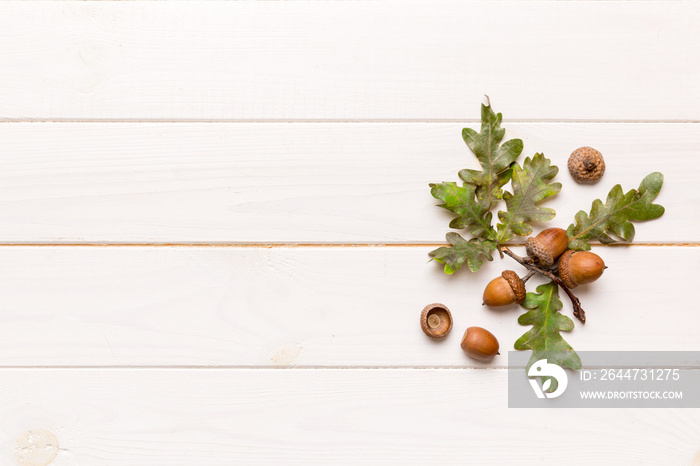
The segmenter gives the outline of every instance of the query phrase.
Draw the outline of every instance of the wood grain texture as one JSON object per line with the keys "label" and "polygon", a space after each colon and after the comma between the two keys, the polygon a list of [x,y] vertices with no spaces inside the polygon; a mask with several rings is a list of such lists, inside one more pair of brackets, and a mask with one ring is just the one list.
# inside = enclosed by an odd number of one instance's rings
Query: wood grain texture
{"label": "wood grain texture", "polygon": [[[697,435],[700,424],[700,409],[508,409],[506,370],[51,370],[32,371],[2,369],[0,391],[0,462],[11,465],[15,439],[29,429],[44,429],[55,433],[61,450],[50,466],[103,465],[147,466],[167,464],[173,466],[239,464],[423,465],[427,464],[532,465],[551,464],[688,465],[700,446]],[[572,436],[581,446],[572,448]]]}
{"label": "wood grain texture", "polygon": [[[450,215],[436,208],[427,183],[456,180],[458,170],[477,166],[460,137],[462,126],[474,126],[484,93],[506,117],[507,136],[525,139],[525,156],[542,151],[558,165],[564,190],[552,203],[560,227],[617,183],[630,190],[650,171],[663,171],[667,181],[658,201],[668,209],[662,220],[639,225],[636,241],[646,247],[595,247],[610,267],[599,282],[578,290],[589,320],[564,337],[578,350],[699,350],[695,279],[700,269],[696,152],[700,144],[700,3],[689,1],[398,1],[254,1],[162,2],[0,1],[0,204],[0,440],[0,465],[15,465],[16,441],[37,428],[56,436],[61,450],[50,466],[287,464],[686,465],[700,459],[700,410],[508,410],[505,350],[490,366],[467,359],[458,346],[463,331],[470,324],[490,328],[506,350],[527,328],[516,324],[521,308],[489,309],[479,306],[484,285],[513,262],[496,260],[475,276],[464,271],[448,278],[428,259],[429,243],[442,243]],[[564,169],[569,152],[584,144],[600,149],[609,165],[601,184],[590,187],[575,186]],[[453,332],[442,344],[428,340],[417,321],[422,306],[439,300],[450,306],[455,320]],[[56,247],[49,243],[144,243],[142,247]],[[329,243],[334,247],[292,247],[292,243]],[[242,247],[241,243],[285,243],[276,247]],[[155,243],[182,243],[182,247],[153,247]],[[354,247],[375,243],[399,246]],[[565,297],[563,314],[572,314]]]}
{"label": "wood grain texture", "polygon": [[[295,123],[0,123],[0,242],[197,242],[442,243],[452,214],[437,207],[427,185],[432,182],[457,181],[460,168],[478,168],[477,160],[461,139],[461,127],[479,125],[450,123],[373,124]],[[699,242],[700,218],[691,211],[700,203],[695,173],[687,168],[695,166],[700,139],[700,124],[505,123],[507,138],[522,138],[526,144],[521,160],[540,151],[561,168],[557,179],[564,185],[561,193],[544,204],[558,211],[554,224],[566,228],[578,210],[590,210],[592,199],[605,197],[612,186],[619,182],[625,190],[637,188],[644,176],[655,170],[665,173],[666,183],[657,201],[668,208],[661,220],[638,224],[635,242]],[[607,167],[603,180],[593,186],[576,185],[565,166],[570,152],[583,144],[598,148],[606,157]],[[472,107],[472,115],[478,115],[478,106]]]}
{"label": "wood grain texture", "polygon": [[0,3],[0,116],[9,119],[235,119],[361,119],[420,120],[473,118],[474,107],[487,93],[509,118],[530,119],[700,120],[700,61],[700,38],[696,25],[700,19],[700,6],[696,1],[514,2],[396,1],[319,1],[263,2],[246,1],[194,2],[35,2],[9,1]]}
{"label": "wood grain texture", "polygon": [[[488,365],[469,359],[458,346],[463,332],[469,326],[482,326],[495,333],[505,351],[529,328],[516,323],[523,310],[517,306],[491,309],[480,305],[484,285],[506,268],[520,270],[513,261],[496,259],[476,275],[463,271],[444,277],[438,263],[428,263],[427,248],[368,247],[328,248],[156,248],[14,247],[0,249],[0,314],[4,315],[0,335],[0,366],[204,366],[297,367],[505,367],[508,357],[504,354]],[[700,320],[696,319],[694,278],[700,270],[700,248],[658,247],[633,248],[603,247],[595,248],[610,267],[598,282],[576,289],[587,313],[588,322],[564,337],[576,350],[699,350]],[[438,344],[423,334],[418,321],[423,306],[440,301],[451,309],[455,323],[452,333]],[[563,313],[571,317],[571,305],[562,294]],[[539,281],[534,277],[528,284],[531,291]]]}

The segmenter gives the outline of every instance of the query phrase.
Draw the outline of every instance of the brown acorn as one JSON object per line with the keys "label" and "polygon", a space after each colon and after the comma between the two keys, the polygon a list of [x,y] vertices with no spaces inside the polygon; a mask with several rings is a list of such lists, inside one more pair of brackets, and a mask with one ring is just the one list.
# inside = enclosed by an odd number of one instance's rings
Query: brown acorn
{"label": "brown acorn", "polygon": [[436,339],[442,339],[448,335],[452,328],[452,317],[450,311],[445,305],[437,303],[430,304],[424,308],[421,314],[420,321],[421,327],[425,334]]}
{"label": "brown acorn", "polygon": [[499,354],[499,344],[496,338],[492,333],[485,329],[480,327],[470,327],[466,330],[461,343],[461,347],[466,354],[475,359],[482,361],[490,361],[495,355]]}
{"label": "brown acorn", "polygon": [[579,285],[590,283],[598,279],[602,274],[606,267],[603,260],[597,255],[591,252],[585,251],[577,251],[569,250],[559,259],[559,269],[558,274],[566,286],[571,289]]}
{"label": "brown acorn", "polygon": [[575,181],[581,184],[592,184],[597,182],[602,177],[605,170],[605,164],[602,154],[598,151],[590,147],[585,146],[577,149],[571,154],[568,160],[568,168]]}
{"label": "brown acorn", "polygon": [[537,264],[545,268],[551,267],[554,263],[566,250],[568,246],[568,237],[566,231],[560,228],[549,228],[542,231],[535,237],[528,238],[525,242],[527,253],[530,257],[534,258]]}
{"label": "brown acorn", "polygon": [[483,296],[483,305],[494,306],[503,306],[515,303],[521,304],[524,301],[526,293],[525,285],[515,272],[510,270],[503,271],[501,276],[494,279],[486,286]]}

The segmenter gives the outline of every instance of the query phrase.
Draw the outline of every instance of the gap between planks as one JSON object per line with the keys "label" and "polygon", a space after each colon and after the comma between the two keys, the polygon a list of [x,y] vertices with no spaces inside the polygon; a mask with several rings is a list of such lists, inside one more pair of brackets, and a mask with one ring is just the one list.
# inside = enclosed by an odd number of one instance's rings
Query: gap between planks
{"label": "gap between planks", "polygon": [[[346,248],[383,247],[392,248],[415,247],[437,247],[448,246],[447,243],[325,243],[236,243],[216,242],[212,243],[186,242],[166,242],[162,243],[144,242],[106,242],[102,243],[88,242],[82,243],[78,242],[56,243],[27,243],[16,242],[12,243],[0,243],[0,248],[23,247],[96,247],[100,248],[115,247],[161,247],[170,248],[174,247],[209,248],[337,248]],[[661,242],[649,242],[647,243],[615,244],[593,244],[594,247],[610,247],[614,248],[623,247],[700,247],[700,242],[665,243]],[[524,247],[523,243],[504,243],[509,247]]]}
{"label": "gap between planks", "polygon": [[[276,372],[277,371],[314,371],[318,370],[335,372],[352,370],[353,371],[466,371],[472,370],[476,371],[493,370],[507,371],[511,369],[506,365],[486,365],[482,367],[437,365],[433,366],[383,366],[379,365],[371,366],[364,365],[352,366],[308,365],[301,366],[225,365],[208,366],[204,365],[89,365],[82,366],[77,365],[26,365],[22,366],[0,366],[0,371],[16,370],[20,371],[29,370],[163,370],[171,371],[180,370],[214,371],[242,370]],[[592,369],[609,368],[614,369],[618,368],[625,369],[629,366],[608,365],[591,365],[583,368],[588,370]],[[700,370],[700,368],[686,365],[664,365],[664,368],[676,368],[691,371]],[[515,370],[522,370],[522,367],[514,367]]]}
{"label": "gap between planks", "polygon": [[[456,123],[461,124],[481,124],[481,119],[430,118],[424,119],[414,118],[398,119],[394,118],[358,119],[331,119],[315,118],[275,119],[271,118],[255,119],[165,119],[161,118],[113,119],[79,119],[73,118],[65,119],[55,118],[51,119],[31,118],[0,118],[0,124],[7,123],[60,123],[115,124],[151,123],[184,124],[202,123],[207,124],[243,124],[247,123],[258,124],[264,123],[275,124],[283,123],[296,124],[364,124],[368,123],[387,124],[419,123],[434,124]],[[582,124],[699,124],[700,120],[686,119],[655,119],[651,120],[639,119],[568,119],[564,118],[554,119],[508,119],[506,123],[514,123],[559,124],[563,123]]]}
{"label": "gap between planks", "polygon": [[14,366],[13,365],[0,366],[0,371],[11,370],[33,370],[37,369],[76,370],[100,370],[104,369],[117,370],[212,370],[250,370],[271,372],[281,370],[307,371],[322,370],[335,371],[358,370],[428,371],[441,370],[453,371],[458,370],[508,370],[507,366],[502,365],[486,366],[482,367],[437,365],[433,366],[388,366],[374,365],[342,366],[320,365],[288,366],[250,365],[148,365],[34,365]]}
{"label": "gap between planks", "polygon": [[[292,3],[300,0],[224,0],[231,3],[236,2],[242,3],[247,2],[252,3],[275,2],[287,2]],[[184,2],[194,2],[203,3],[207,2],[212,3],[218,3],[223,0],[178,0]],[[617,3],[621,0],[586,0],[588,1],[602,3]],[[107,1],[126,3],[135,3],[143,0],[109,0]],[[560,2],[566,1],[571,2],[580,2],[583,0],[541,0],[539,1]],[[41,2],[46,0],[22,0],[26,3],[32,2]],[[373,0],[351,0],[358,3],[375,1]],[[54,0],[57,1],[62,1],[69,3],[76,0]],[[349,0],[331,0],[329,1],[346,2]],[[495,0],[493,1],[508,2],[513,0]],[[656,0],[637,0],[642,2],[646,1],[651,2]],[[159,1],[157,0],[145,0],[146,1]],[[88,0],[80,0],[83,1],[90,1]]]}

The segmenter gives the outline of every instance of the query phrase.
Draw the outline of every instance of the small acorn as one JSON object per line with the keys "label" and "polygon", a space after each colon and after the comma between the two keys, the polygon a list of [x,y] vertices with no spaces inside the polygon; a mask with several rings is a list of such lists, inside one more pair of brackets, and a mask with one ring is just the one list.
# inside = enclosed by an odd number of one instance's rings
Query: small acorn
{"label": "small acorn", "polygon": [[485,329],[480,327],[468,327],[461,341],[461,347],[466,354],[475,359],[482,361],[490,361],[495,355],[499,354],[499,344],[496,338],[492,333]]}
{"label": "small acorn", "polygon": [[452,328],[452,317],[450,311],[444,304],[434,303],[425,307],[421,313],[420,322],[423,332],[431,338],[441,339],[447,336],[450,332]]}
{"label": "small acorn", "polygon": [[568,160],[568,169],[575,181],[581,184],[592,184],[597,182],[602,177],[605,170],[605,163],[602,154],[598,151],[590,147],[585,146],[577,149],[571,154]]}
{"label": "small acorn", "polygon": [[521,304],[524,301],[526,293],[525,285],[515,272],[510,270],[503,271],[501,276],[494,279],[486,286],[483,296],[483,305],[494,306],[503,306],[515,303]]}
{"label": "small acorn", "polygon": [[525,244],[528,255],[536,260],[539,265],[545,268],[551,267],[558,258],[567,250],[568,244],[568,237],[566,231],[560,228],[549,228],[542,231],[535,237],[531,237],[527,239]]}
{"label": "small acorn", "polygon": [[559,276],[567,287],[571,289],[579,285],[590,283],[598,279],[602,274],[606,267],[603,260],[597,255],[591,252],[585,251],[577,251],[569,250],[559,259]]}

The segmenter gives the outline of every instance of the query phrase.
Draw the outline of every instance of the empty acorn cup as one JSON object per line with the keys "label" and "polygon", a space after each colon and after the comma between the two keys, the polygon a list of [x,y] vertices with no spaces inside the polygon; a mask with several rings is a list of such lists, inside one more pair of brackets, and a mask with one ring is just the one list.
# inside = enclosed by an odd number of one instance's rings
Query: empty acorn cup
{"label": "empty acorn cup", "polygon": [[422,311],[420,321],[423,332],[431,338],[440,339],[446,337],[452,329],[452,317],[450,311],[445,305],[438,303],[433,303],[425,307]]}

